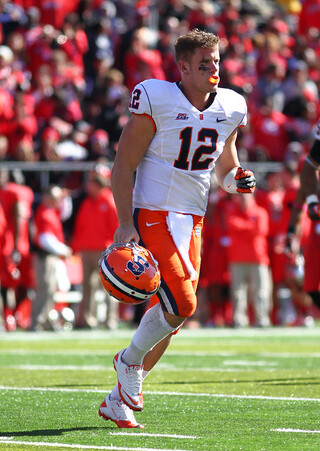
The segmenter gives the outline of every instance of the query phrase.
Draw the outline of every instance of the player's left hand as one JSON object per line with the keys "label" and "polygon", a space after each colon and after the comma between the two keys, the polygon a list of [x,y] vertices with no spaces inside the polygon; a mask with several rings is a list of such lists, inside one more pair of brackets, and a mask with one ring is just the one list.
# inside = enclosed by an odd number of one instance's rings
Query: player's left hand
{"label": "player's left hand", "polygon": [[252,171],[248,169],[244,170],[240,167],[239,167],[235,176],[236,184],[237,182],[237,187],[236,191],[240,193],[253,193],[255,189],[256,185],[256,180],[254,175]]}

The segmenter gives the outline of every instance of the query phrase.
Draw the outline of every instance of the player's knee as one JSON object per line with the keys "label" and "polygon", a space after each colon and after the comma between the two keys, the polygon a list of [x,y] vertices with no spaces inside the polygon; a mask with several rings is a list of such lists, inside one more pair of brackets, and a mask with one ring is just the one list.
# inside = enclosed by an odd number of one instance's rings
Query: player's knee
{"label": "player's knee", "polygon": [[197,307],[196,296],[194,299],[189,302],[185,303],[180,309],[179,307],[179,312],[180,316],[186,319],[190,318],[195,312]]}
{"label": "player's knee", "polygon": [[164,316],[168,324],[173,328],[177,328],[181,326],[185,320],[186,318],[175,315],[164,311]]}

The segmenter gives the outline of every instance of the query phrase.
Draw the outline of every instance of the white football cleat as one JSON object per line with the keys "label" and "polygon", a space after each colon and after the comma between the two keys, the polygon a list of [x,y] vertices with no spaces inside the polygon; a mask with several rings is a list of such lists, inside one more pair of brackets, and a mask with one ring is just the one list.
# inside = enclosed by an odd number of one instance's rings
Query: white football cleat
{"label": "white football cleat", "polygon": [[121,358],[125,350],[126,349],[122,349],[113,359],[114,367],[117,372],[119,393],[124,403],[131,409],[135,411],[140,411],[143,409],[144,405],[142,390],[142,383],[143,379],[142,375],[143,371],[143,367],[140,365],[128,365],[123,362]]}
{"label": "white football cleat", "polygon": [[110,393],[104,400],[100,406],[99,411],[99,416],[103,417],[106,420],[110,420],[114,422],[119,428],[144,428],[144,426],[138,423],[135,418],[133,412],[123,401],[115,400],[110,400]]}

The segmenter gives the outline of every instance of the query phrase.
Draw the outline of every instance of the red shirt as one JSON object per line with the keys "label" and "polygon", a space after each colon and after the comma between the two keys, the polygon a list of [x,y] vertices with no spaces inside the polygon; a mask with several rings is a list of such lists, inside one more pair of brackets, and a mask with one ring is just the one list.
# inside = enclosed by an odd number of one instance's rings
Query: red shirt
{"label": "red shirt", "polygon": [[39,236],[44,233],[50,233],[54,234],[59,241],[64,243],[64,237],[62,225],[60,217],[59,211],[53,208],[50,208],[44,205],[40,204],[36,210],[34,220],[35,227],[36,231],[35,238],[35,242],[39,247]]}
{"label": "red shirt", "polygon": [[67,0],[69,1],[61,0],[39,0],[37,5],[40,10],[41,14],[41,23],[47,24],[51,24],[55,29],[61,29],[64,20],[67,14],[71,12],[76,11],[77,5],[78,7],[79,0]]}
{"label": "red shirt", "polygon": [[19,213],[19,219],[20,227],[19,238],[17,246],[18,251],[23,255],[29,254],[29,222],[32,215],[32,207],[34,196],[32,189],[25,185],[21,185],[14,183],[8,183],[7,187],[8,191],[15,193],[17,197]]}
{"label": "red shirt", "polygon": [[269,230],[268,212],[263,208],[255,204],[246,210],[241,209],[235,202],[226,212],[227,225],[227,229],[231,240],[228,248],[229,254],[229,263],[256,263],[269,265],[268,249],[267,242],[267,237]]}
{"label": "red shirt", "polygon": [[287,224],[283,224],[283,218],[284,202],[285,192],[284,188],[282,189],[269,191],[259,190],[256,196],[257,203],[267,211],[269,215],[269,236],[273,238],[279,234],[286,232]]}
{"label": "red shirt", "polygon": [[76,218],[72,246],[75,252],[82,250],[103,250],[112,244],[114,232],[118,226],[118,222],[116,210],[111,190],[105,187],[96,198],[90,197],[88,196],[81,205]]}
{"label": "red shirt", "polygon": [[214,202],[210,202],[210,197],[209,200],[207,214],[204,221],[203,236],[203,247],[201,273],[201,283],[210,285],[215,283],[220,284],[225,284],[229,283],[230,279],[228,264],[228,251],[227,251],[230,240],[226,231],[226,209],[230,201],[225,192],[218,191],[220,198]]}
{"label": "red shirt", "polygon": [[286,129],[287,117],[279,111],[274,111],[268,116],[267,116],[258,112],[251,118],[251,124],[253,133],[254,147],[261,146],[266,149],[269,157],[272,161],[283,161],[284,152],[289,142],[289,138]]}
{"label": "red shirt", "polygon": [[302,34],[307,35],[309,30],[314,27],[315,29],[319,29],[320,17],[320,0],[304,0],[302,3],[302,7],[301,12],[299,18],[299,32]]}
{"label": "red shirt", "polygon": [[5,241],[5,237],[6,225],[7,224],[3,208],[2,207],[0,203],[0,270],[1,272],[1,268],[4,266],[3,264],[4,257],[3,253],[3,249]]}
{"label": "red shirt", "polygon": [[129,90],[132,91],[137,83],[139,83],[144,80],[153,78],[161,80],[165,80],[166,79],[164,71],[162,67],[162,59],[161,55],[159,51],[154,49],[153,50],[145,49],[138,53],[134,53],[130,51],[127,52],[124,59],[124,64],[126,69],[125,74],[125,83]]}
{"label": "red shirt", "polygon": [[7,189],[0,189],[0,206],[1,204],[6,218],[7,224],[6,237],[3,251],[4,255],[9,256],[13,252],[14,248],[14,238],[16,235],[16,215],[15,210],[18,199],[16,193],[11,192]]}

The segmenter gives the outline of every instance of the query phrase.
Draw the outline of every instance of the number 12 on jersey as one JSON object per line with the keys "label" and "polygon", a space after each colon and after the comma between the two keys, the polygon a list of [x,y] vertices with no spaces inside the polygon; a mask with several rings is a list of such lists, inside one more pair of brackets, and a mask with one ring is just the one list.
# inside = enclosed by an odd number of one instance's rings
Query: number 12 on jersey
{"label": "number 12 on jersey", "polygon": [[[191,162],[191,170],[204,170],[208,169],[210,164],[215,158],[207,158],[201,161],[201,157],[204,155],[212,155],[216,151],[216,147],[218,136],[218,132],[214,129],[202,128],[198,133],[198,137],[197,141],[200,143],[205,142],[206,138],[210,138],[211,144],[209,145],[205,145],[203,144],[196,148]],[[189,170],[190,161],[188,160],[189,156],[193,129],[192,127],[185,127],[180,133],[179,139],[181,140],[181,144],[179,156],[174,163],[174,167],[184,170]]]}

